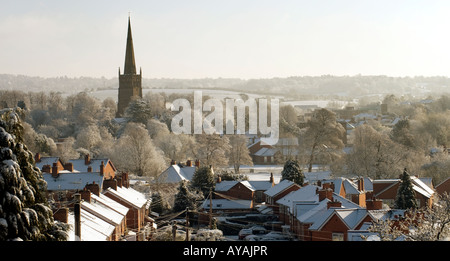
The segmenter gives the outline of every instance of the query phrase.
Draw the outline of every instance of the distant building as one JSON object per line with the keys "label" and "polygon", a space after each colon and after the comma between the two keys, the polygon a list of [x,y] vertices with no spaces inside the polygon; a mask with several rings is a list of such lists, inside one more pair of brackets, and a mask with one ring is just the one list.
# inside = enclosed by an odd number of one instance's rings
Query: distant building
{"label": "distant building", "polygon": [[119,81],[118,104],[118,108],[116,116],[118,118],[122,117],[131,100],[136,97],[142,98],[142,70],[140,70],[140,74],[136,74],[136,68],[132,36],[130,18],[128,18],[128,32],[127,39],[125,60],[124,69],[124,73],[120,75],[120,67],[119,70]]}

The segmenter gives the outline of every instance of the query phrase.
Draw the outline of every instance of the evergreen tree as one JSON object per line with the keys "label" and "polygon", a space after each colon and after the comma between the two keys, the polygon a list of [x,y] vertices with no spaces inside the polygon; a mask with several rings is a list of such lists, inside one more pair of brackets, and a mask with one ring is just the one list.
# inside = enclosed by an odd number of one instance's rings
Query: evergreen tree
{"label": "evergreen tree", "polygon": [[301,169],[297,160],[293,160],[289,159],[291,160],[286,161],[283,168],[282,173],[281,171],[282,180],[289,180],[300,185],[303,185],[304,179],[304,175],[302,169]]}
{"label": "evergreen tree", "polygon": [[188,208],[191,210],[197,210],[197,201],[200,201],[204,199],[203,195],[202,194],[191,191],[187,183],[187,181],[181,181],[178,189],[178,193],[175,196],[173,211],[176,212],[184,210]]}
{"label": "evergreen tree", "polygon": [[215,184],[214,172],[213,172],[212,168],[205,166],[201,167],[199,167],[195,172],[194,174],[191,182],[192,182],[191,186],[196,189],[202,191],[204,197],[207,197],[210,191],[210,190],[214,190]]}
{"label": "evergreen tree", "polygon": [[163,198],[159,192],[154,192],[152,195],[152,201],[150,207],[151,211],[153,211],[162,214],[166,212],[170,209],[169,204],[165,198]]}
{"label": "evergreen tree", "polygon": [[34,166],[34,158],[31,152],[23,142],[23,128],[19,115],[23,111],[19,108],[15,109],[4,109],[0,111],[0,220],[0,241],[5,240],[32,240],[37,241],[66,240],[68,236],[67,231],[68,225],[54,222],[52,209],[51,211],[45,195],[47,185],[40,170]]}
{"label": "evergreen tree", "polygon": [[401,177],[401,182],[397,192],[396,200],[395,201],[395,208],[400,209],[414,209],[418,207],[417,202],[415,198],[415,193],[413,189],[412,181],[410,176],[405,168]]}

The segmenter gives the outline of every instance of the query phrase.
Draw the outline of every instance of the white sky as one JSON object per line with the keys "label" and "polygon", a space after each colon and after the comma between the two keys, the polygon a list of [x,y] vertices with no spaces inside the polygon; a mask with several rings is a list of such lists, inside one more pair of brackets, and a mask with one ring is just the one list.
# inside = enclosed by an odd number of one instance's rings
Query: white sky
{"label": "white sky", "polygon": [[19,74],[48,77],[62,76],[75,77],[85,76],[110,78],[117,76],[118,66],[123,72],[128,14],[130,10],[137,67],[142,67],[144,78],[263,78],[330,74],[335,75],[346,75],[433,76],[437,75],[450,76],[450,0],[319,0],[171,0],[120,1],[92,0],[67,1],[45,0],[0,0],[0,73]]}

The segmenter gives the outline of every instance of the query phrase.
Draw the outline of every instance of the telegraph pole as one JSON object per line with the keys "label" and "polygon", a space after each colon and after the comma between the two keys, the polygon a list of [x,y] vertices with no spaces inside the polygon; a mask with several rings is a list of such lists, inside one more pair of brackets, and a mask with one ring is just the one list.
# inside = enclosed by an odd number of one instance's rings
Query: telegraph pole
{"label": "telegraph pole", "polygon": [[80,205],[81,199],[81,194],[78,193],[74,195],[75,202],[74,205],[75,229],[75,241],[81,241],[81,218],[80,220],[81,212],[81,203]]}
{"label": "telegraph pole", "polygon": [[190,238],[189,233],[190,235],[189,226],[189,209],[187,206],[186,211],[186,226],[185,224],[186,228],[186,237],[185,241],[189,241],[189,236]]}
{"label": "telegraph pole", "polygon": [[210,216],[209,225],[210,229],[212,229],[212,205],[213,207],[212,202],[212,189],[210,189],[209,198],[210,198],[210,202],[209,215]]}

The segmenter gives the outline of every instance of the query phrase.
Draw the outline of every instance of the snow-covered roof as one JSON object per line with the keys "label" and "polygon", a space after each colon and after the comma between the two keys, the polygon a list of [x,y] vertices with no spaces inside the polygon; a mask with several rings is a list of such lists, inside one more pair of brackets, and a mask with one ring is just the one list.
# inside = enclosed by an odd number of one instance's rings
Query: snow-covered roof
{"label": "snow-covered roof", "polygon": [[[309,193],[308,194],[312,196],[304,200],[304,201],[298,198],[300,200],[292,200],[293,204],[292,211],[296,216],[299,221],[306,223],[313,223],[317,222],[318,214],[323,215],[328,206],[329,199],[325,199],[319,202],[319,197],[312,195],[312,191],[315,191],[316,186],[309,185],[307,187],[311,186]],[[363,209],[359,205],[341,196],[334,192],[333,193],[333,199],[341,202],[341,209]],[[302,189],[307,188],[303,187]]]}
{"label": "snow-covered roof", "polygon": [[267,156],[265,157],[270,156],[274,156],[277,151],[277,150],[271,148],[267,148],[263,147],[254,154],[256,156],[260,156],[262,157]]}
{"label": "snow-covered roof", "polygon": [[313,185],[307,185],[295,191],[291,192],[282,198],[275,203],[290,207],[292,208],[294,202],[317,202],[318,200],[318,196],[316,190],[320,187]]}
{"label": "snow-covered roof", "polygon": [[348,194],[358,194],[362,193],[358,190],[358,186],[352,181],[346,178],[340,177],[339,178],[324,180],[323,183],[331,183],[331,182],[335,185],[335,189],[334,191],[338,194],[342,193],[341,192],[342,186],[345,190],[345,193]]}
{"label": "snow-covered roof", "polygon": [[101,194],[98,196],[94,194],[91,193],[91,202],[98,203],[110,208],[115,211],[121,214],[122,215],[126,216],[129,210],[129,208],[110,198],[102,194]]}
{"label": "snow-covered roof", "polygon": [[259,191],[265,191],[269,189],[273,186],[272,182],[268,181],[257,180],[255,181],[247,181],[253,188],[254,190]]}
{"label": "snow-covered roof", "polygon": [[222,181],[218,183],[216,183],[215,187],[215,191],[227,191],[237,184],[240,181]]}
{"label": "snow-covered roof", "polygon": [[131,188],[119,187],[118,186],[116,191],[111,187],[104,191],[105,196],[109,193],[123,200],[134,207],[139,209],[143,207],[147,208],[150,206],[151,200],[146,198],[145,195]]}
{"label": "snow-covered roof", "polygon": [[[107,222],[96,216],[88,212],[81,208],[80,214],[81,230],[81,241],[106,241],[108,237],[110,237],[114,231],[115,227]],[[68,232],[69,236],[68,241],[75,241],[74,224],[74,220],[75,218],[73,212],[69,212],[68,222],[71,226],[71,228]]]}
{"label": "snow-covered roof", "polygon": [[[67,162],[74,164],[73,165],[73,169],[82,172],[87,171],[88,166],[91,166],[93,172],[100,172],[100,166],[102,161],[106,167],[110,162],[111,161],[107,158],[96,159],[94,158],[95,159],[90,159],[90,161],[88,165],[85,164],[85,159],[72,159]],[[114,167],[111,162],[111,165],[115,171],[115,167]]]}
{"label": "snow-covered roof", "polygon": [[196,166],[189,167],[191,166],[181,166],[177,164],[175,164],[170,166],[157,177],[158,181],[164,183],[177,183],[184,180],[191,181],[194,174],[196,170]]}
{"label": "snow-covered roof", "polygon": [[[418,192],[419,193],[428,198],[429,198],[434,194],[434,190],[431,188],[420,179],[415,176],[411,176],[412,183],[414,191]],[[397,184],[401,180],[399,179],[384,179],[380,180],[374,180],[373,183],[388,183],[392,184],[388,186],[379,192],[376,196],[381,194]]]}
{"label": "snow-covered roof", "polygon": [[35,162],[35,166],[42,170],[42,169],[44,165],[48,165],[53,166],[53,163],[57,163],[60,160],[59,157],[40,157],[40,161],[39,162]]}
{"label": "snow-covered roof", "polygon": [[[213,199],[212,202],[212,209],[215,210],[219,210],[240,209],[250,209],[252,206],[252,201],[250,200],[239,200],[219,199]],[[210,201],[211,200],[207,199],[203,202],[202,207],[204,209],[208,209],[209,211],[210,205]]]}
{"label": "snow-covered roof", "polygon": [[115,226],[116,226],[120,225],[123,220],[123,219],[127,217],[115,211],[109,207],[100,203],[95,201],[91,201],[91,203],[84,201],[82,201],[81,205],[81,209],[83,209],[92,214],[98,217]]}
{"label": "snow-covered roof", "polygon": [[307,181],[310,183],[314,183],[320,180],[329,179],[331,175],[331,171],[319,171],[317,172],[304,172],[305,179],[305,183]]}
{"label": "snow-covered roof", "polygon": [[341,219],[346,226],[350,229],[354,229],[367,215],[367,209],[350,209],[330,208],[325,211],[316,217],[315,222],[310,226],[309,230],[319,230],[326,224],[329,219],[335,215]]}
{"label": "snow-covered roof", "polygon": [[47,188],[49,191],[68,190],[82,190],[86,184],[90,184],[95,183],[99,185],[101,189],[103,182],[103,176],[98,172],[83,172],[77,173],[67,172],[60,172],[58,177],[54,178],[51,173],[43,173],[43,177],[47,183]]}
{"label": "snow-covered roof", "polygon": [[272,187],[263,193],[266,194],[268,196],[272,197],[280,193],[291,186],[295,185],[295,183],[291,181],[287,180],[282,180],[281,182]]}

